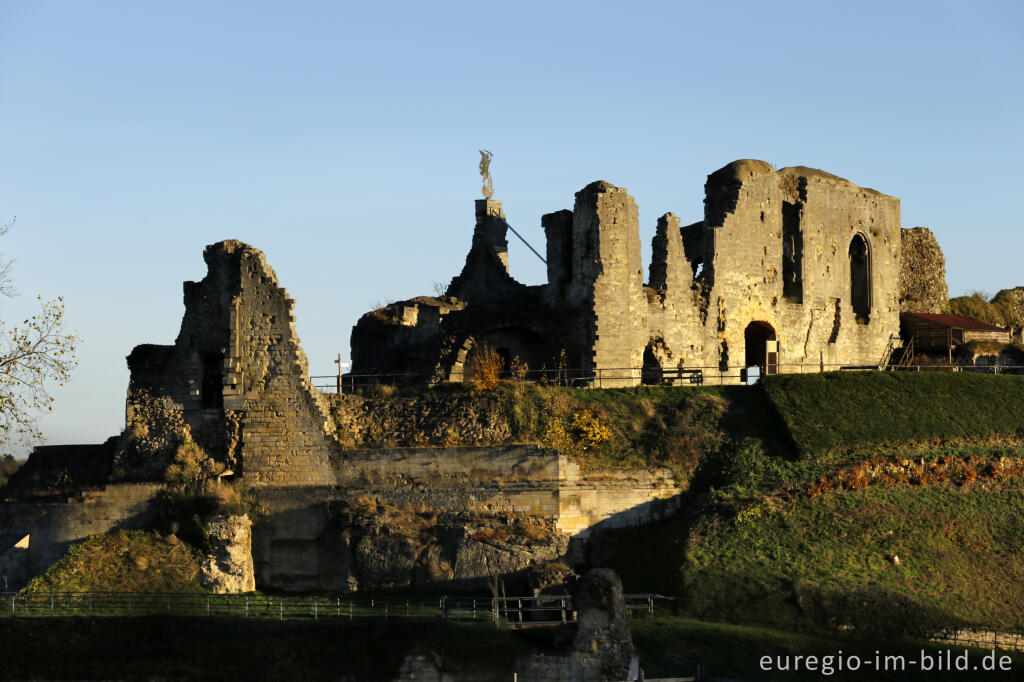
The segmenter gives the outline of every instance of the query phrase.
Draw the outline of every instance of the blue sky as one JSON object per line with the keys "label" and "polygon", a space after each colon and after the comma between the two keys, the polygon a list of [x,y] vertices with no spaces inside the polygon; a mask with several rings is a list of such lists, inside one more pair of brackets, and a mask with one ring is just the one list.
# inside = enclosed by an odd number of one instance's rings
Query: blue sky
{"label": "blue sky", "polygon": [[[901,198],[903,226],[930,226],[945,250],[951,293],[1022,286],[1020,195],[1024,150],[1024,10],[1015,2],[852,3],[522,2],[509,3],[181,2],[73,2],[4,0],[0,5],[0,217],[18,216],[0,249],[17,260],[15,275],[22,297],[1,303],[0,318],[21,320],[37,295],[65,297],[70,325],[81,333],[81,365],[43,424],[50,443],[98,442],[122,429],[127,355],[136,343],[172,343],[182,316],[181,281],[203,277],[202,248],[224,238],[238,238],[261,248],[296,302],[297,325],[314,374],[333,374],[336,353],[347,354],[351,326],[373,304],[427,293],[459,272],[469,244],[479,186],[477,149],[491,149],[496,195],[513,225],[541,249],[540,215],[572,205],[573,193],[597,178],[625,187],[638,200],[645,251],[658,215],[672,210],[685,221],[700,220],[705,176],[738,157],[817,167]],[[544,265],[514,241],[510,246],[510,269],[522,282],[541,283]]]}

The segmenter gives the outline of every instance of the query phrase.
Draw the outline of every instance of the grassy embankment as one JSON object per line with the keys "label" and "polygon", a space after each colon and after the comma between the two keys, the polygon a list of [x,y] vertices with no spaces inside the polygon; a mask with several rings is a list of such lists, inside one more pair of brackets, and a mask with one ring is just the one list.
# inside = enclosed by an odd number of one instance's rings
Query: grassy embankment
{"label": "grassy embankment", "polygon": [[770,377],[748,396],[764,419],[760,427],[723,419],[723,446],[702,461],[686,513],[628,544],[628,550],[619,566],[627,578],[683,596],[687,612],[698,616],[795,625],[847,625],[881,634],[919,633],[946,624],[967,623],[1007,628],[1024,626],[1024,376],[860,373]]}
{"label": "grassy embankment", "polygon": [[[963,681],[976,678],[978,674],[971,671],[937,671],[934,661],[947,647],[911,640],[855,639],[824,634],[801,633],[765,627],[708,622],[677,617],[664,616],[649,620],[634,620],[631,625],[635,643],[648,678],[693,675],[700,663],[709,678],[770,681],[868,680],[874,682],[881,679],[930,681],[937,680]],[[1000,651],[995,658],[1009,656],[1009,670],[984,673],[984,679],[1018,679],[1024,663],[1024,654]],[[983,666],[982,658],[990,651],[970,649],[969,665]],[[851,656],[870,663],[860,663],[861,668],[854,673],[849,670]],[[921,671],[922,653],[932,661],[931,670]],[[779,657],[788,657],[788,672],[779,672]],[[768,672],[760,666],[763,655],[770,658]],[[801,671],[794,671],[795,656],[801,657]],[[816,657],[812,670],[807,670],[809,656]],[[963,655],[965,647],[953,649],[953,655]],[[884,672],[875,672],[876,660]]]}
{"label": "grassy embankment", "polygon": [[109,533],[95,535],[69,549],[66,555],[41,575],[35,578],[23,589],[25,593],[107,591],[163,593],[168,592],[202,592],[198,579],[200,562],[197,550],[190,545],[171,536],[162,536],[153,531],[131,530],[117,530]]}

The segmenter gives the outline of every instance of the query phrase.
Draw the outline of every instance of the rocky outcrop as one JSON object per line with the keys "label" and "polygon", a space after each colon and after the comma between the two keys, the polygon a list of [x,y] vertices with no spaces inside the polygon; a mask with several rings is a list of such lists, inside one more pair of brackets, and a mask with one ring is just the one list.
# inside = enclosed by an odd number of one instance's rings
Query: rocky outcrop
{"label": "rocky outcrop", "polygon": [[209,522],[208,538],[210,545],[210,549],[202,564],[200,578],[202,585],[214,593],[233,593],[250,592],[255,590],[255,584],[252,548],[251,521],[247,515],[217,516]]}
{"label": "rocky outcrop", "polygon": [[496,396],[452,389],[448,391],[431,391],[412,396],[399,396],[388,399],[377,399],[348,394],[327,396],[330,400],[330,410],[338,429],[339,435],[349,447],[404,447],[422,445],[444,446],[453,445],[488,445],[506,442],[513,435],[508,420]]}
{"label": "rocky outcrop", "polygon": [[928,228],[922,227],[901,230],[902,254],[899,279],[900,312],[931,313],[941,313],[948,302],[949,297],[946,276],[944,256],[934,235]]}
{"label": "rocky outcrop", "polygon": [[517,515],[488,515],[463,512],[436,512],[386,505],[377,500],[362,499],[340,503],[334,511],[333,530],[325,541],[333,546],[333,554],[339,557],[337,584],[351,590],[374,590],[407,587],[422,587],[454,581],[475,582],[481,585],[495,579],[510,581],[525,579],[525,573],[530,567],[558,560],[567,553],[569,537],[555,529],[553,522]]}

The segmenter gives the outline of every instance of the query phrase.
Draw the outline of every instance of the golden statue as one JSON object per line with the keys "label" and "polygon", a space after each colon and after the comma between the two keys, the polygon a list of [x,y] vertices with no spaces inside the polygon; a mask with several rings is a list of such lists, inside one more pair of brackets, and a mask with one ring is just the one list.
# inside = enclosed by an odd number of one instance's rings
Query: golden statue
{"label": "golden statue", "polygon": [[493,154],[486,150],[480,150],[481,158],[479,165],[480,174],[483,180],[483,184],[482,191],[483,195],[486,199],[490,199],[494,193],[493,182],[489,171],[489,167]]}

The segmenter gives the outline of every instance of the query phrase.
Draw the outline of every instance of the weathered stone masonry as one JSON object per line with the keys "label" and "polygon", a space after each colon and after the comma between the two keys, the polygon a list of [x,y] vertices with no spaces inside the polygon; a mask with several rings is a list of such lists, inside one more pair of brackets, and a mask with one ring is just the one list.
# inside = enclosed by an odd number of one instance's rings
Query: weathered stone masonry
{"label": "weathered stone masonry", "polygon": [[[468,358],[485,343],[535,369],[556,367],[561,351],[571,367],[588,371],[594,385],[606,387],[656,381],[665,369],[702,368],[706,380],[737,382],[742,368],[758,364],[769,371],[802,372],[879,364],[891,337],[899,333],[900,303],[945,297],[935,282],[903,272],[908,269],[935,271],[942,267],[938,247],[917,248],[927,229],[909,238],[901,232],[899,200],[816,169],[797,167],[775,170],[763,161],[738,160],[707,177],[704,221],[683,227],[671,212],[658,219],[648,283],[643,284],[636,202],[624,189],[595,181],[576,194],[574,208],[545,215],[541,221],[547,240],[547,284],[524,287],[509,276],[501,202],[477,201],[477,223],[466,265],[442,298],[419,297],[366,314],[352,330],[353,375],[395,372],[395,381],[462,379]],[[405,345],[415,350],[396,362],[392,351]],[[913,260],[903,263],[902,244],[913,243]]]}
{"label": "weathered stone masonry", "polygon": [[155,452],[134,433],[147,435],[176,429],[192,437],[210,454],[254,484],[325,485],[335,484],[329,456],[339,449],[323,397],[309,382],[307,360],[296,336],[292,311],[294,305],[260,251],[231,239],[208,247],[203,254],[210,271],[202,281],[184,283],[186,313],[174,346],[138,346],[129,357],[130,379],[126,413],[127,453],[139,453],[123,465],[130,471],[132,462],[165,464],[174,440],[164,436],[157,445],[163,450]]}
{"label": "weathered stone masonry", "polygon": [[[292,302],[259,250],[230,239],[210,246],[203,253],[209,271],[200,282],[185,282],[182,326],[174,345],[140,345],[130,353],[125,431],[102,446],[68,446],[39,449],[22,471],[23,484],[0,508],[6,536],[30,537],[27,578],[42,571],[72,543],[115,527],[138,527],[153,517],[158,488],[182,438],[193,438],[210,458],[206,469],[228,478],[240,478],[255,490],[267,515],[254,530],[253,557],[260,585],[306,589],[342,587],[336,562],[337,529],[328,527],[331,504],[369,494],[396,506],[483,515],[525,515],[548,520],[568,536],[585,539],[592,527],[642,524],[672,509],[679,489],[668,471],[605,472],[594,477],[557,453],[532,447],[420,448],[357,451],[344,447],[353,437],[340,438],[324,397],[309,382],[307,362],[293,327]],[[88,478],[67,464],[89,461]],[[357,427],[343,420],[344,429]],[[93,489],[79,498],[82,488]]]}

